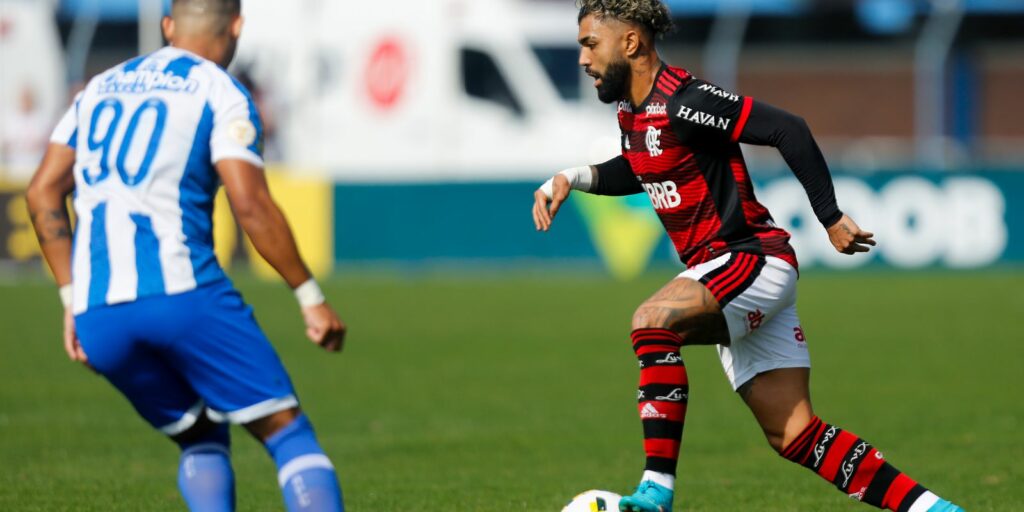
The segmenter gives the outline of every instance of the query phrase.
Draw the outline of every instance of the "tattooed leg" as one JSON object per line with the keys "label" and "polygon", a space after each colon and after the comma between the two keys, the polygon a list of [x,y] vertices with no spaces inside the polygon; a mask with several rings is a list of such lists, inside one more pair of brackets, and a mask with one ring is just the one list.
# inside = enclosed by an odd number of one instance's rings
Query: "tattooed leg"
{"label": "tattooed leg", "polygon": [[728,331],[725,320],[715,299],[701,283],[687,278],[677,278],[657,292],[637,309],[633,317],[632,344],[640,365],[640,380],[638,392],[638,409],[643,427],[646,462],[643,480],[672,492],[689,394],[687,373],[679,348],[685,344],[711,344],[728,341]]}
{"label": "tattooed leg", "polygon": [[729,344],[728,329],[723,315],[716,300],[707,288],[696,280],[685,278],[677,278],[666,285],[643,303],[633,315],[632,329],[665,329],[673,332],[680,336],[683,345],[698,345]]}

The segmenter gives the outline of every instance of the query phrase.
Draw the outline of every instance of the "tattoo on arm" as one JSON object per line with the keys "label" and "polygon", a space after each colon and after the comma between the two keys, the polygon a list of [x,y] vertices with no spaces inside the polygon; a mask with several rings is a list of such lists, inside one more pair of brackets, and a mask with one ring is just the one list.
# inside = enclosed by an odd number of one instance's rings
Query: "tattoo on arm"
{"label": "tattoo on arm", "polygon": [[66,211],[62,209],[52,209],[38,212],[30,212],[30,217],[35,227],[40,244],[43,244],[55,241],[70,239],[72,233],[70,224],[70,220]]}

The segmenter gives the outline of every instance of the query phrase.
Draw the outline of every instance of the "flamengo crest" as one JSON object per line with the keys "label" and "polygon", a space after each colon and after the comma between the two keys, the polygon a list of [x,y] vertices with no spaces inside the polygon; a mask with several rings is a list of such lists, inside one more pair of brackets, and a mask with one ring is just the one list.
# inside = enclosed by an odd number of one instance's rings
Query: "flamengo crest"
{"label": "flamengo crest", "polygon": [[651,157],[656,157],[661,155],[663,151],[660,147],[660,140],[661,130],[657,129],[653,126],[648,126],[646,134],[645,143]]}

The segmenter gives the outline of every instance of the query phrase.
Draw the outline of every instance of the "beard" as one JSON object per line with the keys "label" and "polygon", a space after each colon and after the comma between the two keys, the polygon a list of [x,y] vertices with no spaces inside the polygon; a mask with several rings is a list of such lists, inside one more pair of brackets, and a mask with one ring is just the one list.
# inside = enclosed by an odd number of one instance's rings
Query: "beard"
{"label": "beard", "polygon": [[609,64],[605,72],[598,77],[601,79],[601,85],[597,87],[598,99],[604,103],[612,103],[623,99],[626,95],[630,73],[630,66],[626,60],[622,59],[613,62]]}

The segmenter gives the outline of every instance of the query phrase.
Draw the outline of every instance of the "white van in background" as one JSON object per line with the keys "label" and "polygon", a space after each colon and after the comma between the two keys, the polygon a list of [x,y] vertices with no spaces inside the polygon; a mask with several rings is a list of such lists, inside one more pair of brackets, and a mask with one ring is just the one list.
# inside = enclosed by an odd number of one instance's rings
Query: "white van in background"
{"label": "white van in background", "polygon": [[0,180],[18,183],[26,183],[40,162],[54,124],[68,103],[63,52],[55,21],[53,2],[38,0],[0,0]]}
{"label": "white van in background", "polygon": [[282,160],[290,164],[320,169],[336,180],[348,182],[437,181],[540,179],[563,167],[603,161],[619,151],[618,132],[613,109],[598,103],[590,80],[585,80],[577,64],[576,13],[572,3],[513,0],[388,0],[349,2],[322,0],[247,0],[243,5],[246,22],[234,70],[245,70],[268,95],[269,111],[277,130]]}

